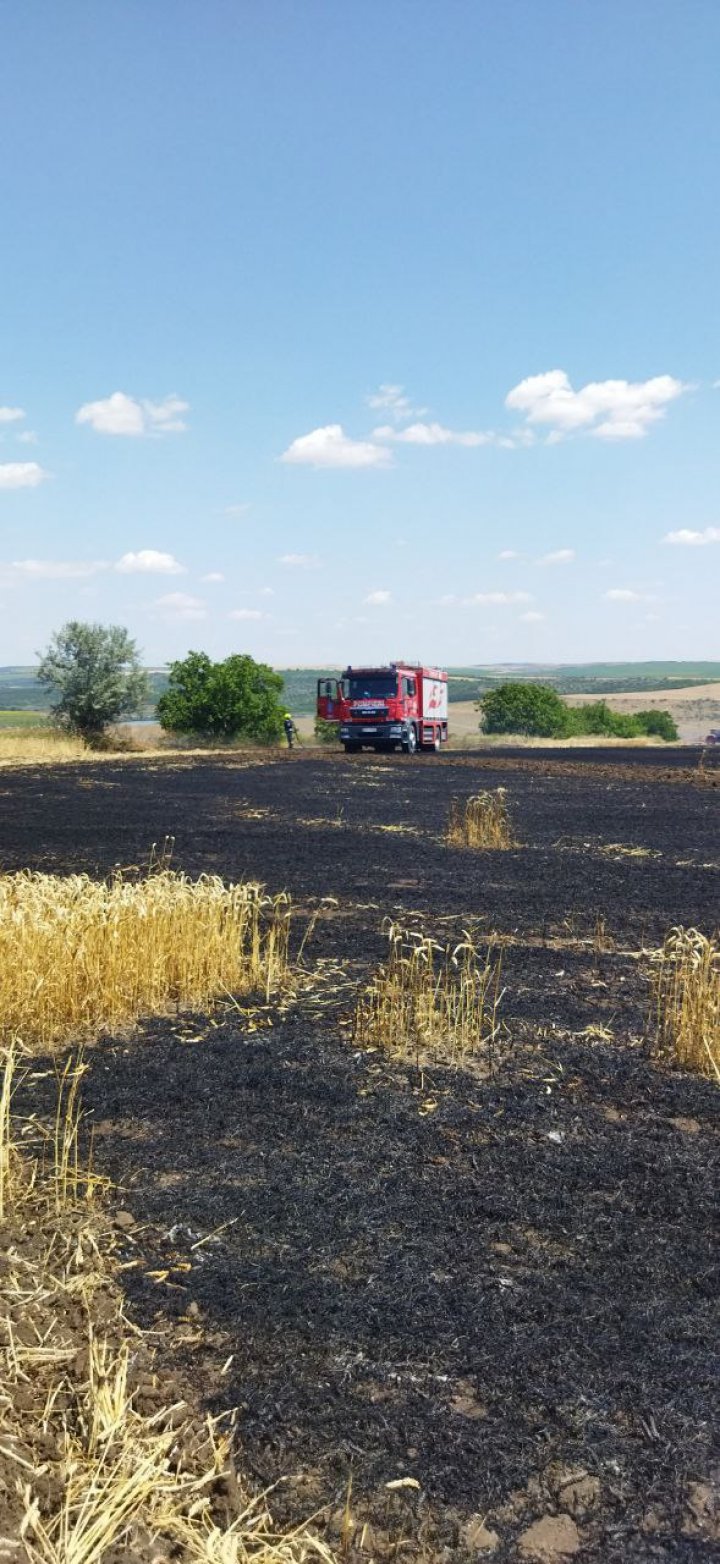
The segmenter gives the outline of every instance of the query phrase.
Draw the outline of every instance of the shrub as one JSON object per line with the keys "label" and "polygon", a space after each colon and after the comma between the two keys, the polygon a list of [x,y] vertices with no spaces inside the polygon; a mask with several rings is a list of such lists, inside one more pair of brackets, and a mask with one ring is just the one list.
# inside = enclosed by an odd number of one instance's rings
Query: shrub
{"label": "shrub", "polygon": [[38,681],[55,694],[56,700],[51,706],[51,716],[57,724],[91,742],[99,740],[108,725],[122,717],[138,712],[149,698],[149,681],[140,663],[136,645],[123,627],[70,621],[54,634],[41,660],[38,672]]}
{"label": "shrub", "polygon": [[677,725],[671,713],[664,709],[650,709],[645,711],[641,710],[634,714],[635,718],[642,726],[642,730],[645,734],[657,736],[668,742],[676,742],[679,737]]}
{"label": "shrub", "polygon": [[328,745],[338,741],[339,723],[319,717],[315,717],[314,730],[315,737],[317,742],[323,745]]}
{"label": "shrub", "polygon": [[678,730],[670,712],[655,709],[633,713],[615,711],[603,700],[571,707],[549,686],[516,682],[506,682],[484,696],[478,704],[481,712],[481,727],[488,733],[511,733],[552,738],[561,738],[585,735],[631,739],[647,735],[660,737],[669,742],[677,741]]}
{"label": "shrub", "polygon": [[240,738],[269,742],[281,737],[284,713],[280,700],[283,684],[282,676],[265,664],[256,662],[248,654],[234,654],[220,662],[213,662],[204,652],[190,652],[186,658],[170,665],[168,688],[158,701],[157,714],[162,727],[169,731],[228,741]]}

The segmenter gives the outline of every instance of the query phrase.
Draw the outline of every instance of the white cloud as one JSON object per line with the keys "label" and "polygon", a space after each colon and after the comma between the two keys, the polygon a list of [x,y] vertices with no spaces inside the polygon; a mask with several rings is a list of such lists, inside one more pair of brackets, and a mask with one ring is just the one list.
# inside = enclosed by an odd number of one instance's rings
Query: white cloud
{"label": "white cloud", "polygon": [[528,611],[519,616],[520,620],[526,623],[535,623],[544,622],[545,616],[543,613],[535,611]]}
{"label": "white cloud", "polygon": [[122,436],[140,436],[184,431],[187,426],[181,415],[188,411],[189,404],[173,394],[158,402],[145,399],[139,400],[118,390],[107,398],[85,404],[78,410],[75,420],[77,424],[87,424],[99,433]]}
{"label": "white cloud", "polygon": [[13,576],[17,579],[36,580],[85,579],[105,570],[108,565],[103,561],[59,561],[31,559],[13,562],[10,568]]}
{"label": "white cloud", "polygon": [[532,594],[525,591],[506,592],[502,591],[479,592],[463,600],[466,605],[473,606],[510,606],[525,603],[532,601]]}
{"label": "white cloud", "polygon": [[538,561],[539,564],[549,566],[569,563],[575,560],[576,552],[573,548],[564,548],[550,552],[543,556]]}
{"label": "white cloud", "polygon": [[506,561],[518,559],[520,557],[519,552],[513,549],[502,549],[497,556],[497,559],[501,561]]}
{"label": "white cloud", "polygon": [[178,562],[172,554],[152,549],[143,549],[136,552],[128,552],[119,559],[114,567],[117,572],[123,574],[157,574],[172,575],[187,574],[186,568]]}
{"label": "white cloud", "polygon": [[317,556],[305,554],[289,553],[279,557],[279,563],[286,567],[295,568],[318,568],[321,562]]}
{"label": "white cloud", "polygon": [[37,462],[10,463],[0,463],[0,490],[9,490],[30,487],[36,487],[46,479],[49,475]]}
{"label": "white cloud", "polygon": [[504,400],[507,408],[524,414],[529,425],[547,425],[551,430],[550,440],[555,441],[569,434],[584,432],[605,440],[641,439],[653,423],[663,418],[669,404],[690,388],[672,376],[660,375],[636,384],[623,379],[589,383],[576,392],[573,388],[566,372],[559,369],[526,378],[510,391]]}
{"label": "white cloud", "polygon": [[18,443],[29,445],[36,445],[38,442],[38,436],[35,430],[28,429],[18,432],[15,438]]}
{"label": "white cloud", "polygon": [[317,468],[356,469],[387,466],[391,461],[391,453],[386,447],[369,441],[355,440],[345,434],[340,424],[332,424],[314,430],[304,436],[296,438],[280,458],[283,463],[313,466]]}
{"label": "white cloud", "polygon": [[460,606],[473,607],[489,607],[498,606],[502,607],[520,605],[533,601],[533,594],[525,591],[500,591],[494,590],[487,592],[479,592],[467,597],[460,597],[455,594],[446,594],[438,600],[439,606],[446,607]]}
{"label": "white cloud", "polygon": [[26,415],[24,410],[20,408],[7,406],[0,406],[0,425],[13,423],[24,419]]}
{"label": "white cloud", "polygon": [[210,584],[216,584],[224,582],[225,578],[224,573],[216,571],[211,571],[201,576],[201,581]]}
{"label": "white cloud", "polygon": [[686,529],[682,529],[667,533],[663,540],[666,544],[685,546],[702,546],[714,543],[720,543],[720,527],[709,526],[701,531]]}
{"label": "white cloud", "polygon": [[404,422],[414,416],[421,416],[429,410],[425,408],[414,407],[404,393],[404,387],[400,385],[382,384],[376,392],[366,398],[367,403],[373,410],[384,412],[396,422]]}
{"label": "white cloud", "polygon": [[392,596],[390,590],[381,589],[377,589],[368,594],[364,601],[367,605],[374,606],[389,606],[392,602]]}
{"label": "white cloud", "polygon": [[228,616],[231,620],[240,621],[255,621],[263,619],[265,616],[258,610],[241,608],[230,612]]}
{"label": "white cloud", "polygon": [[608,590],[603,596],[610,601],[624,603],[636,603],[644,600],[643,594],[637,592],[631,589],[621,589],[617,588]]}
{"label": "white cloud", "polygon": [[402,429],[396,429],[391,426],[381,426],[373,431],[373,439],[381,441],[393,441],[424,446],[450,445],[473,447],[508,443],[509,437],[501,437],[490,431],[454,431],[436,422],[430,423],[417,422]]}
{"label": "white cloud", "polygon": [[205,619],[207,615],[206,603],[202,599],[180,592],[164,594],[155,600],[152,606],[160,611],[166,616],[173,619],[196,621]]}

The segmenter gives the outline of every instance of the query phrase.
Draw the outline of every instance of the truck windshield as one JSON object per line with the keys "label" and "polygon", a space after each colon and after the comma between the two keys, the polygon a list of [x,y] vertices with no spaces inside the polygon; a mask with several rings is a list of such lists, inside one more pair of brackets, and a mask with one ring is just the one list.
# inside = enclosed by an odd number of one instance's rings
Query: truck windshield
{"label": "truck windshield", "polygon": [[375,699],[393,697],[397,692],[397,675],[389,673],[385,674],[354,674],[344,679],[344,685],[348,698],[352,700]]}

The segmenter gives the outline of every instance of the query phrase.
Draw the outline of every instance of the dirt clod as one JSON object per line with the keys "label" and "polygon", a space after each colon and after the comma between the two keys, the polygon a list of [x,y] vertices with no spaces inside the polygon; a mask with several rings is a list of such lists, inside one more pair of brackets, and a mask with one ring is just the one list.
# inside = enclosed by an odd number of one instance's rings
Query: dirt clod
{"label": "dirt clod", "polygon": [[697,1481],[688,1484],[687,1512],[684,1528],[685,1534],[701,1536],[716,1541],[720,1541],[720,1490],[709,1482]]}
{"label": "dirt clod", "polygon": [[600,1493],[600,1481],[595,1475],[588,1473],[586,1469],[556,1464],[547,1469],[544,1475],[548,1487],[560,1509],[575,1517],[584,1515],[596,1504]]}
{"label": "dirt clod", "polygon": [[461,1529],[461,1540],[466,1549],[472,1554],[481,1555],[489,1555],[497,1549],[500,1543],[500,1535],[494,1530],[487,1527],[484,1516],[472,1516]]}
{"label": "dirt clod", "polygon": [[527,1559],[539,1561],[539,1564],[553,1564],[577,1553],[581,1545],[580,1532],[571,1517],[565,1514],[554,1516],[548,1514],[532,1524],[521,1533],[518,1539],[518,1545],[521,1556]]}

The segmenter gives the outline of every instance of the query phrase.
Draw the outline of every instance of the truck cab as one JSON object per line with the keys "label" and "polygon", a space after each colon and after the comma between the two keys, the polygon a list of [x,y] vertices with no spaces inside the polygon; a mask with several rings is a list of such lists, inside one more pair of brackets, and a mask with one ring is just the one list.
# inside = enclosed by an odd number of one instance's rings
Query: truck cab
{"label": "truck cab", "polygon": [[413,755],[418,749],[439,751],[448,736],[447,709],[447,675],[443,670],[405,663],[394,663],[383,667],[348,667],[340,678],[323,678],[318,681],[317,698],[317,714],[325,720],[337,722],[340,739],[347,753],[354,753],[365,747],[376,751],[400,749]]}

